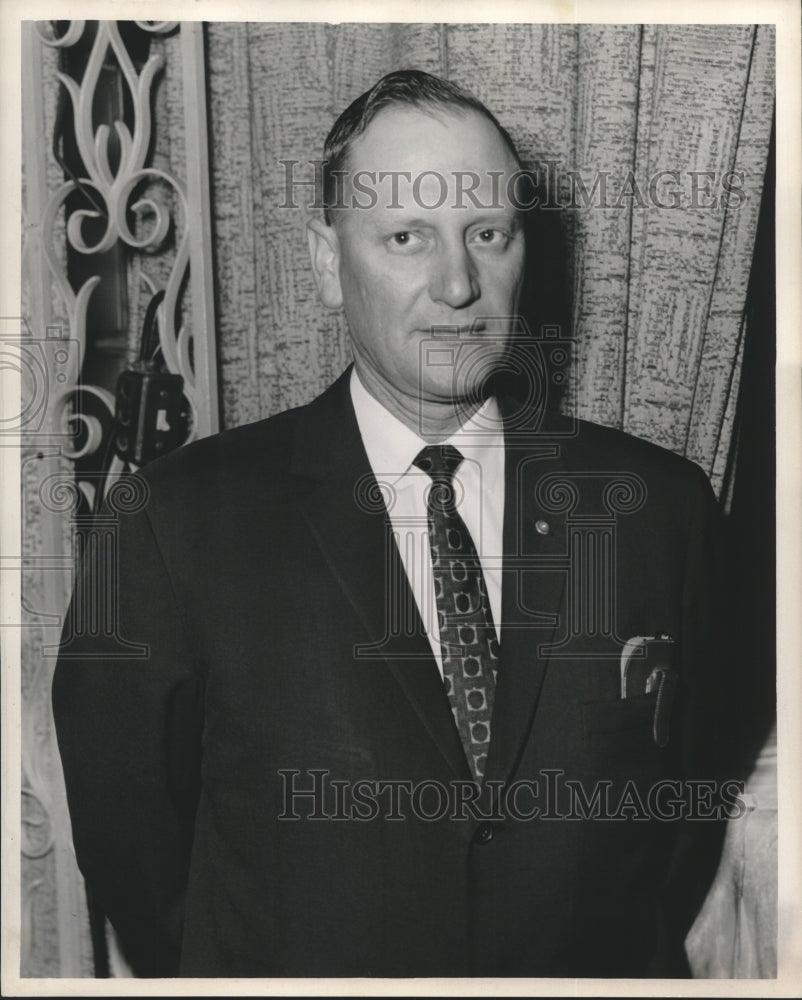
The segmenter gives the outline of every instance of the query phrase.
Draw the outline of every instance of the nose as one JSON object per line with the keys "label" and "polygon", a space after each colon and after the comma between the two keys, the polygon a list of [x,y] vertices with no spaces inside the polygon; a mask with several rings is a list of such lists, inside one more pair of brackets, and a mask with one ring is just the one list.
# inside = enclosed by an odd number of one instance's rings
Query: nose
{"label": "nose", "polygon": [[479,298],[480,288],[475,263],[466,247],[461,242],[441,248],[431,273],[430,284],[430,293],[432,300],[442,302],[453,308],[465,307]]}

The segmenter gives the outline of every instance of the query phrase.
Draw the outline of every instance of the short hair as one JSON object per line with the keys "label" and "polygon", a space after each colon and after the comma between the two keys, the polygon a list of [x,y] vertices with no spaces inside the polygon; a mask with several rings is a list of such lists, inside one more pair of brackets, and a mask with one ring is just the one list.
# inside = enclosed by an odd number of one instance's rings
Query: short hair
{"label": "short hair", "polygon": [[522,162],[511,136],[488,108],[468,91],[452,82],[420,70],[407,69],[389,73],[351,103],[337,118],[326,139],[324,149],[324,162],[322,171],[324,214],[327,224],[331,224],[330,208],[336,204],[337,192],[337,174],[344,169],[352,141],[363,133],[379,112],[390,106],[405,106],[431,110],[441,108],[477,112],[493,124],[520,168]]}

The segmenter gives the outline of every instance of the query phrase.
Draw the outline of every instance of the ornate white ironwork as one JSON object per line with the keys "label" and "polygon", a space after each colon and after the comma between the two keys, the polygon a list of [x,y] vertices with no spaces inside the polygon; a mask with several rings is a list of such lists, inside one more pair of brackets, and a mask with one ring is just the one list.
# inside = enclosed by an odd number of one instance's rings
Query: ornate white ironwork
{"label": "ornate white ironwork", "polygon": [[[66,525],[76,508],[95,508],[97,490],[107,497],[125,465],[119,458],[71,483],[66,463],[104,455],[116,401],[108,388],[81,381],[89,335],[87,322],[91,301],[103,279],[98,272],[74,288],[67,273],[67,245],[90,260],[116,246],[125,246],[128,274],[149,296],[165,293],[157,312],[158,341],[164,367],[184,378],[184,393],[191,413],[190,438],[218,429],[211,294],[211,259],[202,31],[200,24],[183,24],[175,42],[165,38],[179,26],[177,22],[136,21],[181,66],[184,92],[186,176],[183,180],[149,162],[155,124],[151,116],[156,81],[166,55],[152,53],[137,70],[117,21],[92,22],[95,32],[80,81],[42,65],[48,51],[64,52],[86,40],[90,22],[74,20],[55,37],[48,23],[24,25],[24,116],[26,194],[23,257],[29,302],[27,321],[35,341],[46,343],[50,330],[65,318],[69,336],[49,343],[42,355],[47,390],[45,423],[37,440],[26,502],[32,510],[30,527],[40,534],[42,561],[29,560],[29,575],[39,596],[36,614],[43,629],[63,616],[72,562]],[[47,959],[60,975],[86,975],[86,929],[78,926],[83,908],[81,881],[75,865],[49,703],[53,659],[39,639],[28,644],[27,681],[22,704],[22,975],[37,974],[45,947],[39,927],[41,906],[56,905],[57,953]],[[81,165],[69,181],[59,182],[48,154],[51,138],[45,125],[56,78],[66,95]],[[117,68],[120,84],[127,92],[128,121],[95,124],[94,100],[106,84],[110,65]],[[59,482],[73,497],[68,511],[46,499]],[[85,205],[74,205],[77,190],[89,195]],[[148,273],[147,263],[157,266],[158,277]]]}
{"label": "ornate white ironwork", "polygon": [[[64,429],[65,422],[76,420],[86,423],[86,415],[70,410],[86,347],[86,318],[89,299],[101,279],[92,276],[75,293],[56,253],[54,235],[56,220],[69,195],[81,187],[95,192],[106,209],[105,231],[92,243],[84,238],[84,223],[102,218],[100,211],[89,208],[75,209],[65,222],[69,245],[84,255],[106,253],[118,240],[137,252],[153,251],[163,243],[175,216],[168,205],[151,194],[130,203],[133,191],[150,181],[163,181],[175,192],[183,218],[182,232],[158,314],[159,344],[167,369],[184,377],[184,392],[192,413],[190,437],[197,435],[199,404],[191,355],[192,329],[185,323],[175,326],[190,260],[188,197],[183,183],[165,171],[145,166],[151,139],[151,97],[154,80],[165,59],[153,53],[138,74],[115,21],[97,22],[97,34],[80,84],[62,72],[57,76],[69,95],[73,109],[75,138],[87,176],[63,184],[52,196],[42,218],[42,249],[68,310],[70,335],[79,345],[64,386],[52,396],[50,413],[54,428]],[[112,53],[129,90],[134,116],[133,133],[122,120],[113,122],[121,153],[115,170],[111,166],[109,125],[93,123],[93,105],[104,65]],[[86,22],[72,22],[64,35],[56,39],[41,36],[46,45],[63,48],[76,44],[82,37]],[[158,35],[174,29],[176,22],[137,22],[143,29]],[[114,397],[99,387],[82,385],[82,390],[97,396],[113,413]],[[99,448],[96,434],[89,433],[82,448],[71,454],[75,459]],[[127,220],[132,211],[144,232],[133,231]]]}

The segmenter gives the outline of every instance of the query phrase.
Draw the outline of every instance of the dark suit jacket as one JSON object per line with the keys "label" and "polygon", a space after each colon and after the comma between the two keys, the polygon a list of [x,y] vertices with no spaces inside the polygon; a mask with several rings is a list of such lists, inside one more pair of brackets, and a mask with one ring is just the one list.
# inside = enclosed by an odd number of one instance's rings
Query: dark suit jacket
{"label": "dark suit jacket", "polygon": [[[714,777],[707,755],[717,684],[710,641],[715,505],[706,476],[691,462],[618,432],[561,418],[516,427],[508,404],[501,658],[484,798],[473,817],[438,816],[439,788],[466,789],[470,776],[437,668],[416,612],[399,628],[387,627],[398,602],[414,607],[372,480],[350,401],[347,374],[312,404],[189,446],[144,470],[150,498],[143,510],[119,516],[119,636],[148,646],[147,658],[117,659],[107,654],[120,643],[85,629],[66,637],[54,680],[53,701],[79,864],[139,975],[244,976],[677,975],[681,939],[694,908],[701,848],[693,840],[712,825],[654,821],[639,814],[655,781],[672,776]],[[665,748],[652,738],[656,693],[620,699],[620,640],[662,632],[675,637],[680,682]],[[619,818],[582,820],[566,781],[578,782],[587,800],[600,788]],[[519,782],[514,808],[496,816],[488,797],[494,784]],[[321,798],[286,794],[321,787]],[[364,802],[372,792],[379,807],[375,818]],[[364,806],[352,813],[357,782]],[[617,808],[626,793],[633,808]]]}

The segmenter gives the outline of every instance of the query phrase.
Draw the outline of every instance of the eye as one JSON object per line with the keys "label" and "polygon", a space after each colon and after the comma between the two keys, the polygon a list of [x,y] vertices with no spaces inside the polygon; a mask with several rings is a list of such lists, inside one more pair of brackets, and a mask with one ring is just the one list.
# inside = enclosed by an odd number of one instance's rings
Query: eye
{"label": "eye", "polygon": [[484,228],[478,230],[472,234],[470,242],[485,246],[501,248],[505,247],[509,241],[509,235],[506,231],[494,228]]}
{"label": "eye", "polygon": [[399,231],[391,235],[387,240],[389,248],[394,251],[411,251],[417,248],[423,242],[421,237],[410,231]]}

